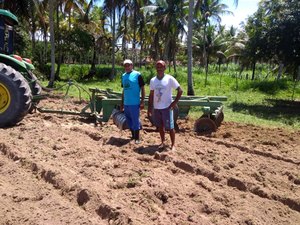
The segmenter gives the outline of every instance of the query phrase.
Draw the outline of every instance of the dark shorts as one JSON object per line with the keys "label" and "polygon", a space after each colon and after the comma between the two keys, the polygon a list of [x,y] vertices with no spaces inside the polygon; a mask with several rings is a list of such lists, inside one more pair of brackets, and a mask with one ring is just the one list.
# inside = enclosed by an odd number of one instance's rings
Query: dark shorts
{"label": "dark shorts", "polygon": [[167,130],[174,129],[174,121],[173,112],[174,111],[167,108],[165,109],[154,109],[153,114],[153,121],[155,126],[158,127],[163,127]]}

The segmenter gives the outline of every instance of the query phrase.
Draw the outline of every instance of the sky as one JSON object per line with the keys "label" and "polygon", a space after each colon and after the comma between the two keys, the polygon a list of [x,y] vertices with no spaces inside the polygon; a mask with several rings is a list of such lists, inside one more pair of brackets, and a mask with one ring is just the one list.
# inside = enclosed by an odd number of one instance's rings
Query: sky
{"label": "sky", "polygon": [[[229,7],[228,11],[229,10],[234,13],[234,16],[222,16],[222,20],[221,24],[226,26],[228,28],[232,25],[235,27],[239,27],[240,22],[244,21],[245,23],[246,18],[251,15],[256,11],[258,7],[258,2],[261,0],[238,0],[238,4],[237,8],[234,4],[234,0],[222,0],[220,1],[225,4]],[[100,0],[96,1],[97,5],[102,5],[103,1],[104,0]]]}
{"label": "sky", "polygon": [[238,1],[238,5],[237,7],[232,3],[235,1],[231,0],[222,0],[222,3],[226,4],[229,8],[230,11],[233,12],[234,16],[230,15],[226,16],[222,16],[222,20],[221,24],[226,26],[228,28],[232,25],[235,27],[239,27],[239,24],[243,21],[245,22],[247,17],[252,15],[258,8],[258,4],[259,0],[240,0]]}

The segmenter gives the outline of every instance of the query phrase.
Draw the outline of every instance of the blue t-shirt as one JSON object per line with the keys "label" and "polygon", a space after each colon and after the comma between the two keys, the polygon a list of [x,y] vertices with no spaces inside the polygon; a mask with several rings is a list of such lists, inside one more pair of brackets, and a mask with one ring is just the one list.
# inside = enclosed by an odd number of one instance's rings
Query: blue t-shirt
{"label": "blue t-shirt", "polygon": [[140,103],[140,87],[144,86],[144,82],[142,77],[140,73],[134,70],[133,70],[129,73],[124,73],[122,76],[122,85],[124,92],[124,105],[139,105]]}

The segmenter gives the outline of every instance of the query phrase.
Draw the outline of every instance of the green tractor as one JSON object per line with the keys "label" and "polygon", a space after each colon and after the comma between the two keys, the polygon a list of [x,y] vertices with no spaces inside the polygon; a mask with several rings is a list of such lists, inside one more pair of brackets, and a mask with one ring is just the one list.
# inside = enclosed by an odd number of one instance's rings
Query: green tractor
{"label": "green tractor", "polygon": [[23,119],[25,115],[33,110],[34,105],[38,103],[42,89],[36,77],[33,73],[34,67],[30,59],[24,58],[13,54],[14,32],[14,26],[18,24],[18,20],[16,16],[7,10],[0,9],[0,128],[14,125]]}

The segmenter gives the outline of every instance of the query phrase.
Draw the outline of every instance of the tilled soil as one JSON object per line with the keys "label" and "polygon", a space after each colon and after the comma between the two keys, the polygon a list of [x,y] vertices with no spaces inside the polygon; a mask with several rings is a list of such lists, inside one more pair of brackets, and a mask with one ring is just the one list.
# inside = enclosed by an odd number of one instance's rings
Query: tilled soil
{"label": "tilled soil", "polygon": [[[142,143],[137,145],[131,140],[128,130],[121,131],[110,121],[96,126],[92,121],[76,116],[38,113],[29,114],[16,126],[0,130],[0,224],[64,224],[165,225],[233,225],[300,225],[300,131],[296,132],[280,129],[272,129],[226,122],[226,111],[225,120],[216,132],[210,135],[198,135],[193,130],[193,120],[178,120],[179,130],[176,135],[176,151],[158,151],[159,135],[146,118],[143,110],[142,115],[143,126],[142,135]],[[57,98],[42,101],[51,106],[58,106],[62,104]],[[75,110],[81,109],[84,104],[75,104]],[[169,135],[166,142],[170,145]]]}

